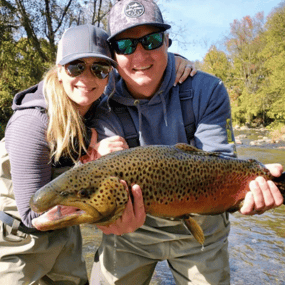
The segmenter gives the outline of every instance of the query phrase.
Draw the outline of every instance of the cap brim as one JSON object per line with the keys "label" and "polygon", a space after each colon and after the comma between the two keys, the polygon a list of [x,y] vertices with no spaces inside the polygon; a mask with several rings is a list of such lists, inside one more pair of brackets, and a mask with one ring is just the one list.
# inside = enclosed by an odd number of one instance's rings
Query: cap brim
{"label": "cap brim", "polygon": [[111,40],[119,34],[125,31],[135,27],[147,25],[152,26],[158,27],[159,28],[163,31],[164,31],[171,28],[171,26],[167,24],[159,23],[138,23],[140,24],[133,25],[121,30],[118,32],[109,37],[109,38],[106,40],[110,42]]}
{"label": "cap brim", "polygon": [[105,56],[101,54],[85,53],[81,53],[79,54],[75,54],[65,57],[56,64],[64,65],[72,61],[83,58],[90,58],[88,57],[101,58],[106,60],[111,63],[110,64],[116,68],[118,63],[109,57]]}

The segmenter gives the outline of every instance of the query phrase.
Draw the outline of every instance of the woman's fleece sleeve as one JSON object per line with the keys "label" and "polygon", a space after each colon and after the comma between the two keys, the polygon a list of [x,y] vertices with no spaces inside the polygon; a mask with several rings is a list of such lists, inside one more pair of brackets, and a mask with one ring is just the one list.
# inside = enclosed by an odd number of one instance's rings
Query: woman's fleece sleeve
{"label": "woman's fleece sleeve", "polygon": [[51,175],[50,152],[48,144],[46,140],[46,136],[47,116],[36,109],[27,109],[25,110],[18,110],[10,120],[6,130],[5,137],[6,148],[9,154],[11,166],[11,170],[13,185],[13,189],[19,213],[24,224],[29,227],[32,227],[32,219],[40,215],[30,210],[29,203],[31,197],[39,188],[48,183],[51,179]]}

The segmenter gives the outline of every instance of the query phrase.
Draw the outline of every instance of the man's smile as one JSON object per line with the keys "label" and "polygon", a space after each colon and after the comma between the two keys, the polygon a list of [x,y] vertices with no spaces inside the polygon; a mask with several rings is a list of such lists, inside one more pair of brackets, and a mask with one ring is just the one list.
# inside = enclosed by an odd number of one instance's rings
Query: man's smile
{"label": "man's smile", "polygon": [[153,66],[151,65],[147,65],[149,66],[144,66],[133,68],[133,70],[138,71],[144,71],[149,69]]}

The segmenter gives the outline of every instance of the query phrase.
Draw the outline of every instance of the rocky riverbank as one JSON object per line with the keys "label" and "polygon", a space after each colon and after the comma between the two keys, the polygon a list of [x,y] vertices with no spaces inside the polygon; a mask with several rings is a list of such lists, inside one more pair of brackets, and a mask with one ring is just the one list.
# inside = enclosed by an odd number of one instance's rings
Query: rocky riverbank
{"label": "rocky riverbank", "polygon": [[234,129],[235,138],[236,142],[237,145],[254,146],[265,147],[283,149],[285,149],[285,136],[284,134],[277,138],[271,136],[270,131],[264,128],[250,128],[246,126],[238,127],[237,125]]}

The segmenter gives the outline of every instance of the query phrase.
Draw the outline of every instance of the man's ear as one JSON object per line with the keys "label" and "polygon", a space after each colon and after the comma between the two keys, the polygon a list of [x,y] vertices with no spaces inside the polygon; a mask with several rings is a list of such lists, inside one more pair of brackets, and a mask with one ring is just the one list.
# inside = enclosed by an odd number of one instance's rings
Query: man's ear
{"label": "man's ear", "polygon": [[172,42],[173,41],[169,38],[169,34],[167,32],[165,35],[165,39],[167,48],[169,48],[171,46]]}

